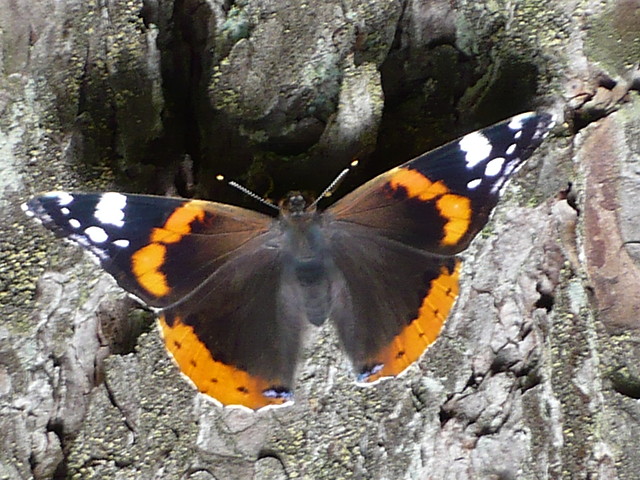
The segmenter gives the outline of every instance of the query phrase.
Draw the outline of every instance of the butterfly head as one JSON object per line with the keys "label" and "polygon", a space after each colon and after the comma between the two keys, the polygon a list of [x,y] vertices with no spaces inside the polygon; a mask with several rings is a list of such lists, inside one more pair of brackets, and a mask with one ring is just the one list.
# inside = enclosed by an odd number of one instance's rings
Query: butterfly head
{"label": "butterfly head", "polygon": [[281,200],[279,204],[281,215],[286,218],[295,218],[311,216],[315,213],[316,207],[313,196],[299,191],[292,191],[287,194],[286,197]]}

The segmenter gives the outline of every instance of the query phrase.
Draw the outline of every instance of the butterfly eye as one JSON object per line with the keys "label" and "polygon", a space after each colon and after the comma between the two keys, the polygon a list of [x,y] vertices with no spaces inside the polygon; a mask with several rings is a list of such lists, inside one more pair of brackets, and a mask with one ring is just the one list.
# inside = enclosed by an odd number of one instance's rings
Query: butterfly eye
{"label": "butterfly eye", "polygon": [[289,206],[292,211],[301,211],[305,209],[306,203],[304,198],[302,195],[298,194],[290,198],[289,202]]}
{"label": "butterfly eye", "polygon": [[286,197],[279,203],[282,210],[283,215],[288,216],[297,216],[307,212],[310,206],[314,205],[313,200],[301,192],[295,191],[288,193]]}

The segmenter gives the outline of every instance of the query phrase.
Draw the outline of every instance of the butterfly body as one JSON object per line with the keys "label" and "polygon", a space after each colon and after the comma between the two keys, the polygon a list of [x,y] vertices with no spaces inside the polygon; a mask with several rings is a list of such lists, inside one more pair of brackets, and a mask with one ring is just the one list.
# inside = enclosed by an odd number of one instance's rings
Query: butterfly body
{"label": "butterfly body", "polygon": [[296,295],[300,297],[308,321],[315,325],[320,325],[329,317],[331,305],[331,286],[334,269],[328,250],[328,243],[324,233],[326,229],[321,224],[322,218],[313,205],[313,201],[298,192],[290,192],[281,204],[281,211],[278,228],[282,237],[281,241],[283,268],[283,278],[296,286]]}
{"label": "butterfly body", "polygon": [[126,290],[159,313],[159,322],[166,346],[183,373],[205,394],[225,405],[239,405],[253,409],[289,403],[302,338],[307,327],[331,321],[360,382],[367,383],[403,372],[436,340],[457,296],[460,261],[455,255],[464,249],[486,223],[507,179],[542,140],[554,123],[550,115],[527,113],[443,146],[378,176],[323,211],[317,211],[315,201],[293,191],[281,202],[279,218],[224,204],[206,201],[112,193],[95,194],[54,192],[29,199],[24,209],[60,236],[71,239],[96,255],[104,269]]}

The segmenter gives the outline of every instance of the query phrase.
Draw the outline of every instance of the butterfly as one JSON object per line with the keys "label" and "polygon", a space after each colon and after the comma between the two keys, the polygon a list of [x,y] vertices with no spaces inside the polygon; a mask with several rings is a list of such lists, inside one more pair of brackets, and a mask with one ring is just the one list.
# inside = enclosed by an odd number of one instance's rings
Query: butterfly
{"label": "butterfly", "polygon": [[226,406],[242,406],[253,410],[292,403],[293,380],[306,329],[331,321],[361,384],[401,374],[436,340],[457,297],[461,262],[456,255],[465,249],[487,222],[507,180],[542,141],[555,122],[549,113],[524,113],[430,151],[370,180],[323,211],[317,210],[317,202],[300,192],[291,192],[280,202],[278,218],[230,205],[201,200],[115,193],[85,193],[51,192],[29,199],[22,209],[56,234],[77,243],[96,256],[102,266],[120,286],[156,312],[165,345],[179,367],[199,391]]}

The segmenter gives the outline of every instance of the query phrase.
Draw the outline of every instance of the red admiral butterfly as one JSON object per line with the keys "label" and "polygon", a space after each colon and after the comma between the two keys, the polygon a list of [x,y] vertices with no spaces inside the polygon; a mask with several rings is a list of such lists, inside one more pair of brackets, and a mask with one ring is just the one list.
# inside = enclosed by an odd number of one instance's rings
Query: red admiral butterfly
{"label": "red admiral butterfly", "polygon": [[316,211],[314,201],[295,191],[282,200],[278,219],[234,206],[205,201],[115,193],[77,193],[53,192],[30,199],[23,209],[60,236],[73,240],[97,256],[103,268],[114,277],[120,286],[159,312],[159,322],[165,343],[181,370],[203,392],[224,405],[240,405],[253,409],[292,402],[291,390],[302,337],[308,324],[320,325],[330,318],[361,383],[403,373],[436,340],[458,293],[459,260],[455,255],[465,249],[480,229],[485,225],[507,179],[537,147],[553,125],[551,115],[526,113],[462,138],[416,158],[369,181],[322,212]]}

